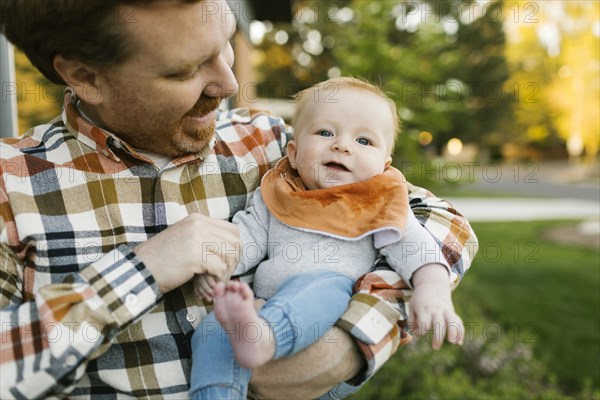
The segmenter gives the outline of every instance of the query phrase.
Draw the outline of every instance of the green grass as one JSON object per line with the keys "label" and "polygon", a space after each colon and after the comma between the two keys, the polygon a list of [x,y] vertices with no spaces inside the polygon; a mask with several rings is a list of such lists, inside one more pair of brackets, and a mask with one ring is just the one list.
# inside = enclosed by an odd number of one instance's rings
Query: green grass
{"label": "green grass", "polygon": [[[553,399],[560,398],[600,399],[600,252],[588,248],[557,244],[540,238],[545,230],[568,222],[539,222],[475,223],[473,227],[480,241],[480,250],[471,269],[455,293],[455,306],[470,330],[462,348],[446,345],[440,352],[432,352],[424,339],[417,339],[399,351],[373,379],[355,395],[355,399],[420,398],[449,398],[494,399],[525,398]],[[493,368],[485,368],[491,359]]]}
{"label": "green grass", "polygon": [[534,353],[557,377],[560,385],[570,391],[582,389],[587,378],[597,390],[600,386],[600,252],[591,249],[558,244],[539,239],[545,230],[560,223],[552,222],[536,222],[532,223],[491,223],[473,224],[480,241],[480,252],[472,269],[455,295],[458,308],[475,301],[483,314],[503,325],[506,330],[519,328],[533,340]]}

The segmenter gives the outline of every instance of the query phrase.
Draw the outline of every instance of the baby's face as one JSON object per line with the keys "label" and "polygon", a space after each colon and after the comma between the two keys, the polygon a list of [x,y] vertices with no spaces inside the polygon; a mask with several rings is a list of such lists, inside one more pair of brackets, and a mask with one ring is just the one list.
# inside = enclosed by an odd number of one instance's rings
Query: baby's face
{"label": "baby's face", "polygon": [[288,144],[288,153],[291,164],[296,169],[308,189],[320,189],[363,181],[383,172],[391,161],[390,154],[394,137],[394,126],[390,108],[385,100],[372,93],[362,89],[345,87],[332,90],[322,90],[315,96],[311,96],[298,116],[295,126],[295,139]]}

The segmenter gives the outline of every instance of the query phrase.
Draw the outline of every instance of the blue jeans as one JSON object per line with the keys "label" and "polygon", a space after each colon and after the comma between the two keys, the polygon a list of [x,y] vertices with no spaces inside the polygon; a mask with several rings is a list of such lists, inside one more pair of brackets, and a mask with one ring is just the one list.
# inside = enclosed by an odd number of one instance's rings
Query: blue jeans
{"label": "blue jeans", "polygon": [[[335,323],[347,308],[352,292],[354,281],[346,276],[329,270],[317,270],[290,277],[282,283],[274,296],[265,303],[258,313],[268,324],[270,332],[264,327],[249,327],[243,330],[249,337],[268,333],[275,342],[275,359],[286,356],[291,356],[319,340]],[[240,366],[237,362],[225,331],[212,313],[199,324],[192,338],[193,362],[192,366],[190,395],[191,399],[246,399],[251,370]]]}

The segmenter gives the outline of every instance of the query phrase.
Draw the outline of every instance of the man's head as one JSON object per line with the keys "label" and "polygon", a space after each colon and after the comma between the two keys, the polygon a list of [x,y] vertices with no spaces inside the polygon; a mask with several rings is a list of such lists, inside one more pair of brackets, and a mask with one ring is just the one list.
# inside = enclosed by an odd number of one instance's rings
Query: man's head
{"label": "man's head", "polygon": [[232,72],[233,52],[229,42],[235,30],[235,19],[224,0],[88,0],[84,1],[62,0],[10,0],[2,2],[0,25],[3,33],[16,45],[22,49],[45,76],[54,82],[71,86],[81,101],[84,112],[100,126],[114,133],[135,147],[172,156],[198,152],[209,142],[214,133],[214,111],[222,99],[236,93],[237,83]]}
{"label": "man's head", "polygon": [[364,181],[384,171],[391,162],[391,155],[399,126],[395,104],[378,88],[366,82],[354,78],[342,77],[324,81],[298,94],[292,118],[292,124],[294,128],[294,139],[288,145],[288,154],[292,165],[298,172],[308,189],[317,189]]}

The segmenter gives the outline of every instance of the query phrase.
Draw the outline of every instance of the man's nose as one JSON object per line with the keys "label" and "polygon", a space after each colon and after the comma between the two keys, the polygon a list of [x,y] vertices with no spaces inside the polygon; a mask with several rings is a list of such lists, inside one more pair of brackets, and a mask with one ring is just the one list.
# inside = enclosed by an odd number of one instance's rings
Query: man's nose
{"label": "man's nose", "polygon": [[211,97],[216,97],[225,98],[233,96],[238,90],[238,83],[229,64],[222,56],[212,64],[208,75],[206,78],[208,82],[204,89],[204,94],[205,94]]}

